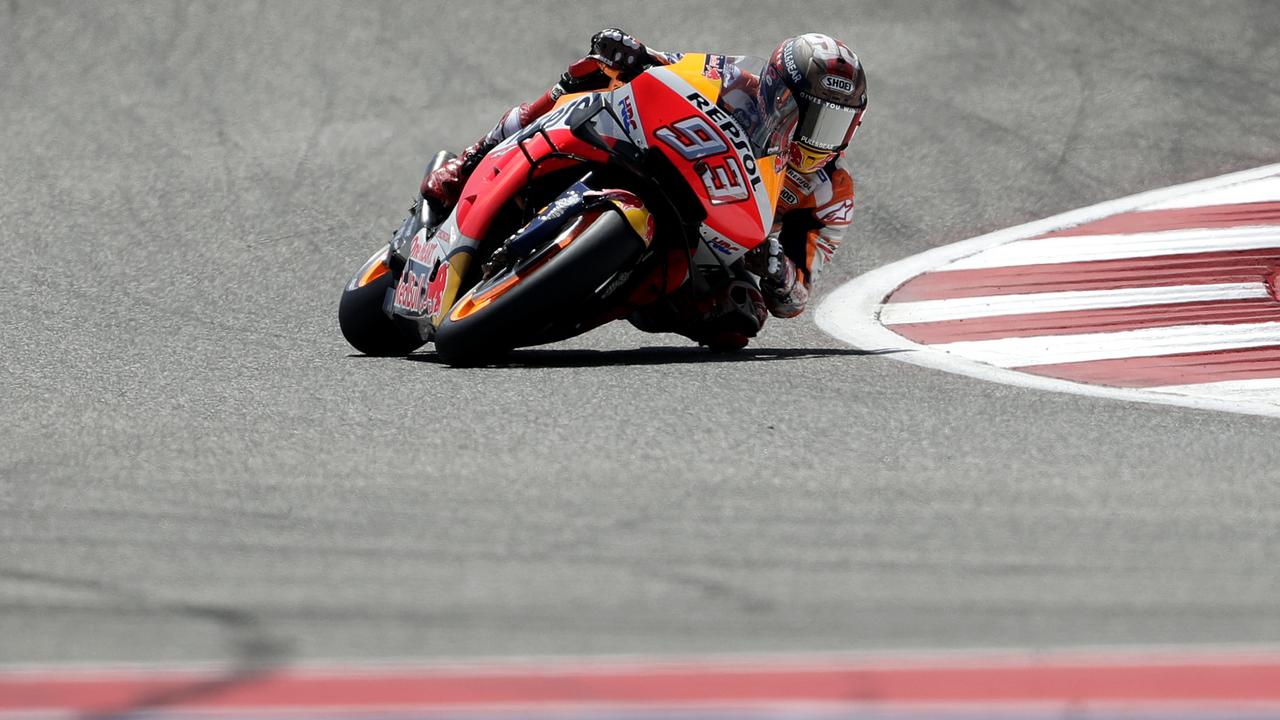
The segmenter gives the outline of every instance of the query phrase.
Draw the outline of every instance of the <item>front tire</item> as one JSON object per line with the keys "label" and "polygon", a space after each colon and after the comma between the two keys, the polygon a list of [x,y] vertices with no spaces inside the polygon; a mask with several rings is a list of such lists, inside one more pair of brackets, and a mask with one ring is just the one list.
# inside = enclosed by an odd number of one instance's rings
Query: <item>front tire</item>
{"label": "front tire", "polygon": [[587,226],[556,254],[519,277],[510,270],[482,283],[457,302],[438,328],[434,341],[437,354],[445,363],[455,366],[473,366],[491,360],[512,348],[546,342],[544,332],[553,321],[569,319],[607,281],[637,258],[646,246],[619,212],[607,210],[595,218],[584,217]]}

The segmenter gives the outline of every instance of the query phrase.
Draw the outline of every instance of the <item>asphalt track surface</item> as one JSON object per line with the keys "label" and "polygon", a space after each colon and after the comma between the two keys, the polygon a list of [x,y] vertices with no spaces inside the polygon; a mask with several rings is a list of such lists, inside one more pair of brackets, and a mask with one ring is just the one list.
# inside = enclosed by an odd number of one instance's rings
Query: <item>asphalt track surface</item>
{"label": "asphalt track surface", "polygon": [[426,352],[409,360],[353,357],[336,327],[340,285],[400,220],[431,151],[469,143],[507,107],[542,91],[600,27],[617,23],[657,47],[766,54],[781,36],[816,28],[851,40],[869,68],[872,108],[850,156],[859,190],[855,227],[821,287],[828,291],[858,273],[938,245],[1135,192],[1275,162],[1280,150],[1280,6],[1272,3],[629,3],[603,8],[593,3],[101,3],[10,0],[0,8],[0,408],[0,662],[228,660],[541,654],[852,650],[885,648],[1280,642],[1280,454],[1276,420],[1089,398],[994,385],[852,351],[802,319],[771,323],[753,349],[725,359],[707,356],[681,342],[614,326],[566,344],[516,354],[512,367],[451,371]]}

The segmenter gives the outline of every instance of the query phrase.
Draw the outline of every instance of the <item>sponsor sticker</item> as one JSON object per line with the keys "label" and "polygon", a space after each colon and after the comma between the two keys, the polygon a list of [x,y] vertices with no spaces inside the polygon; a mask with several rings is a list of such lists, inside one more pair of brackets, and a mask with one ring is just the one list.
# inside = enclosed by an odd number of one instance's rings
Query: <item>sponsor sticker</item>
{"label": "sponsor sticker", "polygon": [[825,87],[834,91],[847,95],[852,95],[854,88],[853,80],[834,75],[826,75],[821,79],[821,84]]}
{"label": "sponsor sticker", "polygon": [[619,104],[619,113],[623,131],[630,135],[639,128],[636,121],[632,96],[629,95],[622,98]]}
{"label": "sponsor sticker", "polygon": [[577,192],[571,190],[555,200],[552,204],[542,209],[539,214],[539,217],[545,220],[553,220],[559,218],[570,208],[580,203],[582,196]]}
{"label": "sponsor sticker", "polygon": [[818,219],[828,225],[841,225],[851,223],[854,206],[852,199],[846,199],[838,203],[823,208],[818,211]]}
{"label": "sponsor sticker", "polygon": [[425,227],[415,236],[411,245],[409,257],[412,260],[427,266],[431,265],[437,257],[443,254],[442,248],[449,238],[448,232],[443,229],[437,231],[432,237],[428,238]]}
{"label": "sponsor sticker", "polygon": [[748,139],[732,118],[724,111],[696,91],[687,95],[686,99],[705,114],[722,131],[738,154],[750,185],[758,191],[762,188],[762,181],[759,174],[755,157],[752,152]]}
{"label": "sponsor sticker", "polygon": [[450,233],[442,228],[429,238],[425,228],[414,237],[409,254],[410,262],[401,276],[393,297],[394,306],[410,313],[419,314],[434,314],[441,302],[449,269],[445,256],[444,245],[449,239]]}
{"label": "sponsor sticker", "polygon": [[706,245],[717,253],[726,256],[734,257],[742,254],[746,250],[725,237],[704,223],[699,229],[700,235]]}
{"label": "sponsor sticker", "polygon": [[703,75],[709,79],[718,81],[722,79],[725,62],[725,57],[722,55],[707,55],[702,72]]}
{"label": "sponsor sticker", "polygon": [[802,79],[802,75],[797,66],[795,59],[793,42],[788,42],[783,50],[782,57],[785,68],[793,81],[799,83]]}
{"label": "sponsor sticker", "polygon": [[439,310],[447,283],[450,267],[448,261],[442,261],[431,272],[406,269],[395,292],[394,306],[412,314],[433,315]]}
{"label": "sponsor sticker", "polygon": [[807,175],[800,173],[788,165],[786,172],[789,179],[796,184],[800,191],[807,195],[812,194],[821,183],[819,178],[815,177],[815,172]]}

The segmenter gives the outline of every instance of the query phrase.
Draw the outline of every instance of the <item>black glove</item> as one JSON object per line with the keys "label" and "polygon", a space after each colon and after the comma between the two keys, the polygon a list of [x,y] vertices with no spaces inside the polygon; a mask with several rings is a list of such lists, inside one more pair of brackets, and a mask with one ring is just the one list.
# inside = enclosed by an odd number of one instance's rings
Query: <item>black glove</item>
{"label": "black glove", "polygon": [[768,294],[784,296],[790,292],[795,284],[796,272],[795,264],[787,257],[779,240],[774,237],[770,237],[744,256],[745,267],[759,277],[761,290]]}
{"label": "black glove", "polygon": [[784,318],[794,317],[804,311],[809,297],[809,288],[802,282],[798,281],[798,267],[786,254],[780,242],[775,238],[769,238],[744,256],[745,268],[759,277],[759,286],[770,314]]}
{"label": "black glove", "polygon": [[644,45],[628,34],[617,28],[607,28],[596,33],[591,39],[590,56],[608,67],[621,73],[622,79],[629,80],[644,71],[653,61]]}

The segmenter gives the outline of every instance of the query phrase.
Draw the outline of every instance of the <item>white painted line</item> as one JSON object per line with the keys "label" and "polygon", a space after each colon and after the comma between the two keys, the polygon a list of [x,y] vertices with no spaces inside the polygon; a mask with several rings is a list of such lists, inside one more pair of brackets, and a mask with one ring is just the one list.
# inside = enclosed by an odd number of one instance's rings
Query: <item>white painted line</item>
{"label": "white painted line", "polygon": [[1231,283],[1088,291],[1066,291],[887,303],[880,310],[880,321],[887,325],[948,321],[1036,313],[1077,311],[1197,302],[1256,299],[1271,297],[1265,283]]}
{"label": "white painted line", "polygon": [[1280,177],[1268,177],[1262,179],[1236,184],[1214,191],[1192,196],[1185,196],[1171,200],[1152,204],[1141,209],[1146,210],[1176,209],[1220,205],[1280,201]]}
{"label": "white painted line", "polygon": [[885,297],[909,279],[943,265],[1005,243],[1036,236],[1151,205],[1279,174],[1280,163],[1227,175],[1164,188],[1106,202],[930,250],[872,270],[837,288],[816,308],[815,322],[822,330],[860,349],[896,351],[885,358],[989,381],[1038,390],[1060,392],[1100,398],[1280,417],[1280,407],[1273,403],[1214,397],[1196,397],[1142,390],[1089,385],[1000,368],[939,351],[903,338],[878,322],[879,309]]}
{"label": "white painted line", "polygon": [[938,270],[984,269],[1004,267],[1152,257],[1157,256],[1269,248],[1280,248],[1280,226],[1261,226],[1212,229],[1197,229],[1142,233],[1074,236],[1045,239],[1034,239],[1011,242],[957,261]]}
{"label": "white painted line", "polygon": [[[657,670],[704,665],[814,668],[854,664],[898,668],[928,666],[967,667],[1018,666],[1030,658],[1062,665],[1091,666],[1110,664],[1179,665],[1190,663],[1224,665],[1280,662],[1280,645],[1257,642],[1167,644],[1080,644],[1051,647],[990,646],[922,648],[885,648],[802,652],[792,651],[756,651],[676,654],[644,654],[630,653],[450,656],[394,656],[380,657],[330,656],[290,660],[280,663],[280,669],[299,669],[310,674],[333,670],[341,674],[434,671],[456,673],[471,671],[476,673],[511,672],[525,665],[530,673],[543,673],[550,667],[578,672],[607,672],[610,667],[645,667]],[[233,661],[198,660],[176,663],[141,661],[0,662],[0,675],[56,675],[109,679],[142,675],[204,673],[230,671],[237,667]]]}
{"label": "white painted line", "polygon": [[1225,397],[1233,397],[1274,403],[1280,406],[1280,378],[1259,378],[1255,379],[1224,381],[1194,384],[1162,386],[1149,388],[1152,392],[1210,395]]}
{"label": "white painted line", "polygon": [[956,354],[991,365],[1008,368],[1032,365],[1053,364],[1217,351],[1275,345],[1280,345],[1280,322],[1212,325],[1202,324],[1071,335],[1039,336],[945,343],[932,345],[937,350]]}

